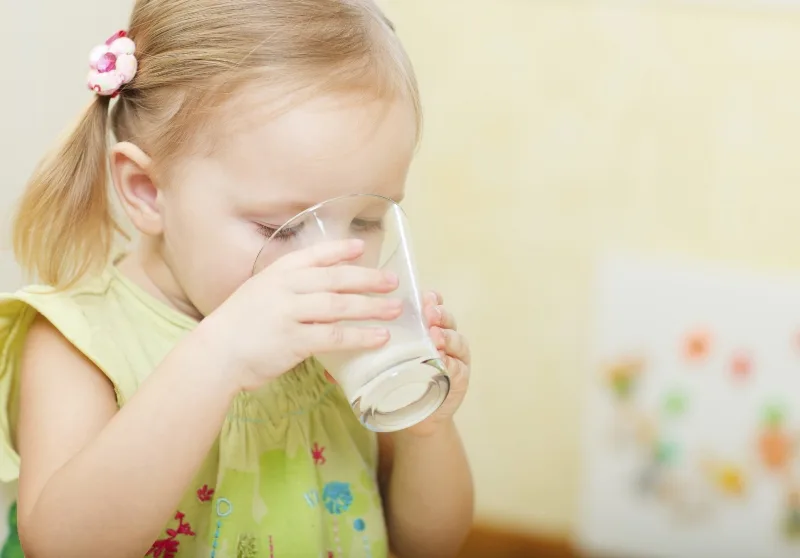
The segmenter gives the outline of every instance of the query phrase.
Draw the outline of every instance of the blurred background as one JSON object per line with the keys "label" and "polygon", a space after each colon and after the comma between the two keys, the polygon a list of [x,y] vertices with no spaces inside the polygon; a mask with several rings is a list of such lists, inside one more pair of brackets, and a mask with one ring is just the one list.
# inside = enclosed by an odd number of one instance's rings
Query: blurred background
{"label": "blurred background", "polygon": [[[459,418],[474,470],[478,493],[478,524],[463,556],[603,556],[609,558],[762,558],[798,555],[792,515],[799,512],[792,469],[797,436],[791,413],[800,365],[775,339],[794,340],[800,282],[792,277],[800,265],[800,157],[795,154],[800,120],[800,2],[552,0],[382,0],[417,67],[426,114],[425,136],[412,175],[408,203],[424,282],[442,291],[471,339],[475,355],[473,387]],[[126,24],[130,1],[3,0],[0,6],[0,158],[0,213],[6,217],[38,158],[89,99],[83,84],[86,52],[101,38]],[[703,515],[674,513],[678,477],[694,479],[693,495],[708,489]],[[674,414],[693,401],[706,410],[673,428],[664,426],[663,399]],[[19,285],[18,272],[7,250],[0,252],[0,288]],[[684,453],[671,462],[659,433],[666,430]],[[679,461],[685,476],[658,477],[658,472]],[[696,367],[714,382],[680,381]],[[788,396],[779,404],[767,404],[772,392]],[[685,390],[670,397],[673,379]]]}

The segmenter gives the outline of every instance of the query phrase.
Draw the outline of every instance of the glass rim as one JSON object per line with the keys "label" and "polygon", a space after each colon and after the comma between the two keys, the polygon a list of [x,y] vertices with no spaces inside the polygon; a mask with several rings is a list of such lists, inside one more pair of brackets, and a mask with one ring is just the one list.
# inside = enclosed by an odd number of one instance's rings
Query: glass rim
{"label": "glass rim", "polygon": [[309,214],[313,213],[321,208],[344,200],[358,198],[375,198],[386,202],[400,211],[403,217],[407,219],[408,215],[399,203],[393,199],[379,194],[367,193],[353,193],[339,196],[322,201],[298,213],[285,222],[270,235],[263,243],[258,253],[255,258],[251,275],[255,275],[258,262],[264,250],[272,241],[277,236],[283,231],[305,217]]}

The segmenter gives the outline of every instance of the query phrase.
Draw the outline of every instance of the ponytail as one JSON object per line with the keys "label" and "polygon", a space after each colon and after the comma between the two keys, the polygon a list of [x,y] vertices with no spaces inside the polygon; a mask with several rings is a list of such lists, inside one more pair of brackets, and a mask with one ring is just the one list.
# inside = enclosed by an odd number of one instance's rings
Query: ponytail
{"label": "ponytail", "polygon": [[[120,33],[110,39],[130,58],[113,66],[115,74],[100,71],[97,59],[89,79],[98,94],[66,141],[34,174],[21,200],[13,227],[13,249],[24,270],[39,280],[62,290],[107,265],[117,232],[124,234],[112,216],[107,185],[108,131],[119,141],[132,141],[154,158],[154,166],[168,175],[167,165],[192,149],[200,127],[212,117],[209,107],[226,106],[234,91],[248,81],[261,80],[260,87],[275,83],[275,92],[284,93],[284,88],[316,95],[334,92],[369,91],[383,98],[409,98],[413,103],[419,133],[421,118],[418,90],[409,59],[375,0],[183,0],[135,0],[126,40]],[[114,111],[109,114],[109,94],[120,92]],[[92,49],[92,58],[104,50]],[[120,76],[125,87],[118,90]]]}
{"label": "ponytail", "polygon": [[118,228],[112,216],[107,187],[107,168],[108,146],[107,130],[109,98],[97,95],[62,146],[53,154],[43,161],[30,180],[20,202],[13,224],[12,238],[16,258],[26,273],[37,277],[40,281],[58,288],[69,288],[88,273],[105,264],[110,254],[115,232]]}

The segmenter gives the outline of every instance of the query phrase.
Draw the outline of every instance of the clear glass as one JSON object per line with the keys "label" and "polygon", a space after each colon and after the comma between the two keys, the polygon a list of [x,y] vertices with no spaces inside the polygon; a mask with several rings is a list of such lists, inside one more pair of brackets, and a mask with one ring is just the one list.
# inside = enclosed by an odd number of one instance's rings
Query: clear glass
{"label": "clear glass", "polygon": [[429,329],[423,314],[422,298],[416,274],[406,215],[397,203],[385,197],[369,194],[356,194],[325,201],[299,214],[280,227],[265,243],[254,264],[253,272],[257,273],[287,253],[324,241],[360,238],[366,243],[365,254],[353,264],[392,271],[399,279],[399,289],[387,295],[370,295],[402,298],[405,310],[397,320],[386,322],[360,322],[359,325],[388,327],[391,335],[390,341],[379,350],[314,355],[342,388],[356,415],[364,426],[376,432],[390,432],[404,429],[419,423],[439,408],[449,393],[450,383],[444,363],[429,334]]}

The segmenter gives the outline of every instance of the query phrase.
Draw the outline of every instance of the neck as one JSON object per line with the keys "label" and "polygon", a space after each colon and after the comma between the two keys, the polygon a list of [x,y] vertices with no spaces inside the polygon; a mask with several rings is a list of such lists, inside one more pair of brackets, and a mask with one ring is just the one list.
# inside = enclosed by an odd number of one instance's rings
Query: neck
{"label": "neck", "polygon": [[198,321],[203,319],[202,315],[188,298],[161,252],[151,239],[142,239],[138,244],[118,265],[119,270],[138,286],[153,297],[176,310]]}

